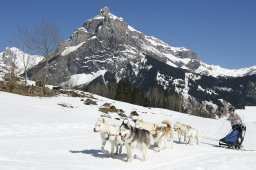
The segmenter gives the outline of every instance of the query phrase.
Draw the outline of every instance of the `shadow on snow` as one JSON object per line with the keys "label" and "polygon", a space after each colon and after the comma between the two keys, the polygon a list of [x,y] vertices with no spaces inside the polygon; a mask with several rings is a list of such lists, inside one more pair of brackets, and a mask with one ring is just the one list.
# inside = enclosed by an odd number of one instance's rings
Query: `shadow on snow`
{"label": "shadow on snow", "polygon": [[71,150],[68,152],[75,154],[79,153],[84,154],[90,155],[97,158],[103,158],[101,159],[108,158],[119,159],[124,161],[123,158],[124,160],[127,156],[127,154],[121,154],[115,155],[112,157],[109,155],[111,154],[105,153],[101,150],[97,149],[86,149],[84,150],[80,150],[82,151],[76,150]]}

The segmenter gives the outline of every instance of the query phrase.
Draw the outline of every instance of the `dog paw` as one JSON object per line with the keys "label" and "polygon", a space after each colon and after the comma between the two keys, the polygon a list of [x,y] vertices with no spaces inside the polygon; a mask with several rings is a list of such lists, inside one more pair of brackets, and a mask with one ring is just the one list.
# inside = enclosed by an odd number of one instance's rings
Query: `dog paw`
{"label": "dog paw", "polygon": [[102,150],[103,153],[108,154],[109,154],[109,151],[106,150]]}
{"label": "dog paw", "polygon": [[128,157],[127,162],[132,162],[132,159],[129,159]]}
{"label": "dog paw", "polygon": [[160,152],[160,148],[155,148],[154,151],[156,152]]}
{"label": "dog paw", "polygon": [[110,154],[111,159],[112,158],[115,158],[116,155],[112,154]]}

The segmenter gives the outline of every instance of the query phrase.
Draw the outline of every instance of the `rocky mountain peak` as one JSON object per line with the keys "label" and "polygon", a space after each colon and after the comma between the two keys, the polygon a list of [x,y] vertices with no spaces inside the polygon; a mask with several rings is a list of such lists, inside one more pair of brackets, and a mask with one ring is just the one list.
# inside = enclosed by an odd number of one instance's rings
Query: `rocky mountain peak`
{"label": "rocky mountain peak", "polygon": [[100,15],[105,15],[111,13],[108,7],[106,6],[100,10]]}

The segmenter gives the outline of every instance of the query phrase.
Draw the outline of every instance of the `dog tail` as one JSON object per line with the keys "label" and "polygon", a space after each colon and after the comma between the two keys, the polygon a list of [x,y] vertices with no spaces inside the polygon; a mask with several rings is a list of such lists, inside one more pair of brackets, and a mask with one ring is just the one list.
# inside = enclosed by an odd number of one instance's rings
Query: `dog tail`
{"label": "dog tail", "polygon": [[166,124],[168,128],[171,128],[171,122],[168,120],[164,120],[160,123],[165,124]]}

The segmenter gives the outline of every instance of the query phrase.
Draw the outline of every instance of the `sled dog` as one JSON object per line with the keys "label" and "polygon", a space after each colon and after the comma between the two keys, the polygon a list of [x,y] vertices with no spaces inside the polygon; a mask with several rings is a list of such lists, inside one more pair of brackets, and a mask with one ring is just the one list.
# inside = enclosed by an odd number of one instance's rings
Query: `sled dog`
{"label": "sled dog", "polygon": [[185,143],[187,142],[187,138],[189,130],[191,127],[192,126],[188,125],[178,122],[176,122],[174,126],[174,131],[176,131],[178,135],[179,144],[181,142],[181,138],[182,136],[184,137],[184,141]]}
{"label": "sled dog", "polygon": [[[113,125],[109,125],[103,117],[99,117],[97,121],[93,130],[95,131],[93,132],[100,132],[100,135],[102,140],[101,149],[104,153],[109,153],[104,148],[106,144],[106,143],[108,140],[111,144],[111,152],[110,154],[112,158],[114,154],[114,150],[116,146],[116,150],[115,154],[121,153],[122,151],[122,147],[123,143],[119,134],[119,128]],[[121,147],[120,148],[120,149],[117,148]]]}
{"label": "sled dog", "polygon": [[200,135],[198,131],[198,130],[195,129],[191,127],[192,128],[189,128],[187,136],[188,136],[188,144],[192,145],[192,141],[196,140],[196,144],[199,145]]}
{"label": "sled dog", "polygon": [[155,129],[157,125],[150,122],[148,122],[142,119],[137,119],[135,123],[135,127],[140,129],[144,129],[150,131],[148,132],[153,132]]}
{"label": "sled dog", "polygon": [[151,135],[149,131],[144,129],[141,129],[131,126],[128,120],[124,120],[121,125],[120,128],[120,132],[121,138],[124,143],[126,147],[127,153],[127,161],[130,162],[133,160],[133,151],[134,149],[138,149],[142,152],[143,156],[143,160],[144,162],[147,158],[147,149],[148,149],[150,145]]}
{"label": "sled dog", "polygon": [[[162,125],[156,126],[156,127],[152,134],[153,134],[153,137],[154,145],[158,147],[158,151],[167,147],[167,141],[170,141],[171,147],[173,147],[174,133],[172,128],[171,125],[170,121],[166,120],[161,121]],[[164,147],[161,146],[164,141]],[[164,125],[166,126],[161,126]]]}

